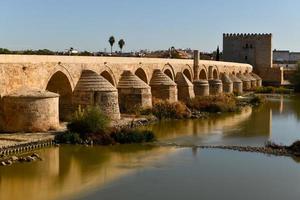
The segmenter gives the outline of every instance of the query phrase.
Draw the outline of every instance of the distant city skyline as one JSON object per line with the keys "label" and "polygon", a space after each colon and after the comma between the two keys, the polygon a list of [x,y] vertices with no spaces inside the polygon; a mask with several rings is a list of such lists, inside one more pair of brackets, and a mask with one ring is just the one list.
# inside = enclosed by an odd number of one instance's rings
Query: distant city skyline
{"label": "distant city skyline", "polygon": [[155,50],[162,49],[167,49],[172,46],[183,49],[188,48],[209,52],[216,50],[217,46],[222,47],[222,39],[223,33],[273,33],[273,49],[280,49],[294,51],[300,51],[300,42],[299,38],[300,32],[300,15],[299,11],[300,1],[296,0],[254,0],[250,1],[232,0],[212,0],[208,1],[200,0],[189,0],[185,1],[173,0],[154,0],[150,1],[142,0],[121,0],[117,1],[91,0],[80,1],[64,0],[10,0],[1,2],[0,13],[0,48],[7,48],[12,50],[33,49],[40,49],[45,48],[56,51],[61,51],[71,47],[79,50],[98,51],[110,50],[108,39],[112,35],[117,39],[113,50],[119,50],[117,43],[119,39],[124,39],[126,43],[123,51],[137,51],[143,49]]}

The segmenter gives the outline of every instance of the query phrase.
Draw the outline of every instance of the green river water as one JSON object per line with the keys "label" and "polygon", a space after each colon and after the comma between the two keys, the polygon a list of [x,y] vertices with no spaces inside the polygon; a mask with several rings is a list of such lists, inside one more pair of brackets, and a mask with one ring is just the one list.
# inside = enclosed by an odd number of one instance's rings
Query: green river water
{"label": "green river water", "polygon": [[[20,164],[0,168],[0,200],[46,200],[55,199],[86,200],[95,199],[108,200],[126,199],[135,200],[200,199],[204,200],[221,199],[274,199],[300,199],[300,159],[285,157],[277,157],[254,153],[247,153],[221,150],[167,147],[155,147],[140,145],[120,145],[107,147],[62,146],[39,150],[38,152],[44,160],[39,162]],[[263,107],[253,109],[249,108],[239,113],[217,115],[205,120],[190,120],[162,122],[146,127],[154,131],[160,142],[173,143],[185,145],[197,144],[202,145],[240,145],[263,146],[265,142],[269,140],[288,145],[300,138],[300,97],[270,99]]]}

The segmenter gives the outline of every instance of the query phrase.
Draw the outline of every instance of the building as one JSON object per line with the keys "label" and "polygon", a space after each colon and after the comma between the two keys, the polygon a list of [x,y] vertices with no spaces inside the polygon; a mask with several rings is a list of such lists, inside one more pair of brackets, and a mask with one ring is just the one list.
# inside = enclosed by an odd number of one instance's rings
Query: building
{"label": "building", "polygon": [[300,61],[300,52],[291,52],[287,50],[276,50],[276,48],[273,52],[273,62],[277,64],[295,64]]}
{"label": "building", "polygon": [[245,63],[251,64],[253,67],[253,72],[261,76],[265,84],[280,85],[284,83],[283,76],[283,72],[282,68],[273,68],[273,62],[272,39],[272,34],[223,34],[223,60],[225,61]]}

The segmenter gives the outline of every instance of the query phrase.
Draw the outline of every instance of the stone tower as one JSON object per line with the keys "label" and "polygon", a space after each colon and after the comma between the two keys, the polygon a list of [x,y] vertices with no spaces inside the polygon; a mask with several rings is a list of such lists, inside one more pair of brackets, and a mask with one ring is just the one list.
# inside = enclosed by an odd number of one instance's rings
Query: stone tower
{"label": "stone tower", "polygon": [[272,68],[272,61],[273,57],[272,46],[272,34],[223,34],[223,57],[224,61],[238,62],[243,63],[247,63],[252,65],[255,73],[259,74],[260,76],[264,76],[267,71]]}

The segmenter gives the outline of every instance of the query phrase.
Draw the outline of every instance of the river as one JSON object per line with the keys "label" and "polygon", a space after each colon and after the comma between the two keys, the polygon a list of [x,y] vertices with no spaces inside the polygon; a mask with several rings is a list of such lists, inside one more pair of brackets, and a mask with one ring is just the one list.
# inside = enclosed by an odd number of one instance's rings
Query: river
{"label": "river", "polygon": [[[270,156],[261,154],[237,152],[224,150],[168,147],[159,147],[140,145],[121,145],[105,147],[99,146],[90,147],[65,145],[60,147],[55,147],[39,150],[38,152],[44,160],[39,162],[20,164],[0,168],[0,200],[22,200],[26,199],[37,200],[68,199],[72,200],[109,199],[141,199],[145,200],[156,199],[202,199],[206,200],[217,199],[296,199],[300,197],[300,165],[299,160],[295,158]],[[184,145],[240,145],[263,146],[266,141],[271,140],[275,142],[288,145],[300,138],[300,97],[282,98],[272,98],[263,106],[256,108],[248,108],[239,113],[216,115],[204,120],[165,121],[145,127],[154,131],[161,143],[174,143]]]}

